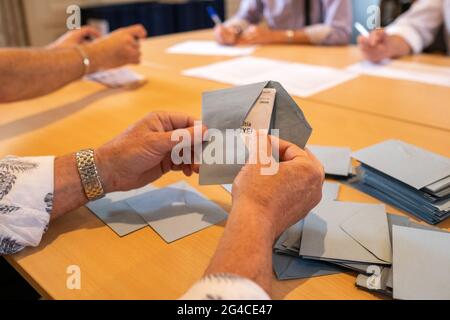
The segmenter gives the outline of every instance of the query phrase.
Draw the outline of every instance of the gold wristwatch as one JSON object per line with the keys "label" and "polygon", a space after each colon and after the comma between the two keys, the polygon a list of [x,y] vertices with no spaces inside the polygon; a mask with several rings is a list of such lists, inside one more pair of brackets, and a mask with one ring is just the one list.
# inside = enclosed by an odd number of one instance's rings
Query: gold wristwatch
{"label": "gold wristwatch", "polygon": [[77,166],[78,170],[85,193],[88,200],[93,201],[101,198],[105,195],[103,187],[101,181],[95,162],[94,155],[94,151],[91,149],[87,149],[76,152],[76,158]]}

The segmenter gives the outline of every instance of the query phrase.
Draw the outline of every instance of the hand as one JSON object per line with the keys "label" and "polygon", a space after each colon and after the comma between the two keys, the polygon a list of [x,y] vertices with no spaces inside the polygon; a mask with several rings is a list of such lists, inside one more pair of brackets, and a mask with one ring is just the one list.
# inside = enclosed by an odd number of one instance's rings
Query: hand
{"label": "hand", "polygon": [[261,175],[262,164],[249,164],[245,165],[235,180],[232,191],[233,199],[233,213],[244,216],[248,213],[258,213],[258,217],[250,217],[250,220],[257,220],[260,224],[266,222],[273,233],[273,241],[286,229],[301,219],[320,202],[324,177],[324,170],[322,165],[309,150],[303,150],[293,144],[270,136],[271,145],[279,149],[280,161],[278,171],[275,175]]}
{"label": "hand", "polygon": [[372,32],[368,38],[361,36],[358,37],[358,43],[361,50],[365,58],[366,59],[375,63],[378,63],[387,58],[391,58],[391,54],[389,36],[383,29],[378,29]]}
{"label": "hand", "polygon": [[90,44],[86,45],[86,50],[91,59],[92,65],[94,66],[92,72],[99,70],[113,68],[128,64],[138,64],[140,61],[140,46],[139,39],[144,39],[147,35],[145,28],[141,25],[134,25],[129,27],[119,29],[109,35]]}
{"label": "hand", "polygon": [[277,38],[278,32],[271,30],[267,27],[262,25],[251,25],[247,28],[246,28],[239,38],[238,40],[238,44],[242,44],[246,45],[253,44],[267,44],[277,42],[279,42]]}
{"label": "hand", "polygon": [[[157,179],[172,169],[176,171],[182,170],[185,175],[190,176],[195,169],[193,165],[189,164],[174,165],[171,159],[172,148],[180,141],[172,141],[171,137],[174,130],[187,129],[191,137],[192,145],[194,140],[194,118],[178,113],[157,112],[150,114],[117,137],[95,151],[96,161],[104,186],[105,192],[120,191],[125,191],[141,187]],[[196,128],[202,131],[202,135],[205,128]]]}
{"label": "hand", "polygon": [[89,26],[84,26],[79,29],[70,31],[66,33],[59,38],[54,42],[47,46],[48,49],[68,48],[83,44],[90,41],[100,37],[100,33],[93,27]]}
{"label": "hand", "polygon": [[236,29],[232,27],[226,27],[222,25],[221,25],[214,27],[214,33],[216,41],[220,44],[225,45],[235,45],[238,39],[238,33]]}

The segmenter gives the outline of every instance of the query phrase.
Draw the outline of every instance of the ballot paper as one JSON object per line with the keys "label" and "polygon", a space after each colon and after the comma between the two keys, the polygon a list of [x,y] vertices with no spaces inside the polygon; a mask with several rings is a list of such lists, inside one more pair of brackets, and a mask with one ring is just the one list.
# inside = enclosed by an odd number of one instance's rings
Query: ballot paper
{"label": "ballot paper", "polygon": [[156,189],[153,185],[149,185],[139,189],[126,192],[116,192],[108,194],[104,198],[91,202],[86,205],[93,213],[113,230],[117,234],[121,237],[147,226],[147,224],[145,220],[127,204],[126,199],[135,196],[144,195]]}
{"label": "ballot paper", "polygon": [[450,87],[450,67],[438,66],[414,62],[410,62],[397,60],[396,61],[388,60],[379,64],[375,64],[367,61],[365,61],[352,65],[347,68],[348,71],[360,74],[365,74],[373,76],[404,80],[448,87]]}
{"label": "ballot paper", "polygon": [[137,196],[126,200],[129,206],[133,208],[165,241],[169,243],[201,230],[226,219],[227,213],[219,206],[205,197],[195,189],[185,182],[179,182],[164,188],[158,189],[148,193],[143,196]]}
{"label": "ballot paper", "polygon": [[344,202],[333,201],[319,204],[305,219],[302,235],[300,254],[305,257],[332,261],[351,262],[357,262],[379,264],[391,264],[392,259],[391,254],[391,246],[387,218],[384,205]]}
{"label": "ballot paper", "polygon": [[431,231],[399,226],[393,226],[393,295],[395,299],[426,299],[431,300],[446,299],[450,299],[450,233]]}
{"label": "ballot paper", "polygon": [[111,88],[128,87],[135,87],[143,84],[147,81],[145,77],[127,68],[123,67],[124,68],[120,68],[103,71],[97,72],[86,76],[86,79],[92,81],[97,82]]}
{"label": "ballot paper", "polygon": [[198,40],[191,40],[179,43],[167,49],[167,53],[174,54],[196,55],[215,56],[240,56],[249,55],[253,53],[256,47],[254,46],[229,46],[221,45],[214,41]]}
{"label": "ballot paper", "polygon": [[327,67],[297,63],[293,63],[277,60],[255,57],[242,57],[201,67],[186,70],[181,73],[187,76],[202,78],[235,85],[242,85],[265,81],[269,79],[280,82],[283,86],[290,94],[301,97],[308,97],[352,79],[356,78],[357,74],[345,70]]}
{"label": "ballot paper", "polygon": [[307,147],[318,159],[322,164],[327,175],[336,176],[341,176],[346,177],[353,173],[351,162],[351,149],[344,147],[332,147],[324,146],[308,145]]}
{"label": "ballot paper", "polygon": [[[221,140],[216,140],[210,135],[207,142],[203,144],[202,160],[199,180],[201,185],[226,184],[232,183],[246,161],[248,154],[246,147],[240,148],[234,137],[230,140],[227,136],[227,131],[233,130],[238,131],[242,130],[243,124],[257,103],[265,89],[276,89],[276,98],[272,109],[269,133],[277,129],[281,139],[292,142],[303,149],[311,134],[312,130],[303,113],[295,102],[278,82],[267,81],[259,83],[227,89],[203,93],[202,110],[203,123],[209,128],[208,133],[213,131],[220,134]],[[270,108],[266,108],[266,114],[262,115],[262,119],[269,119]]]}

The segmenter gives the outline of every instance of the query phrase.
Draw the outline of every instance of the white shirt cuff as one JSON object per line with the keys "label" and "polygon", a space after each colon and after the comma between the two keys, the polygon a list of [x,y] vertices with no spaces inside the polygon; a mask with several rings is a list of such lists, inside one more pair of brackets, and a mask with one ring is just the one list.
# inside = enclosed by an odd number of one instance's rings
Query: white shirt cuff
{"label": "white shirt cuff", "polygon": [[395,24],[386,28],[386,32],[390,35],[394,35],[401,36],[410,46],[412,50],[416,55],[422,52],[424,48],[424,44],[422,39],[419,33],[413,28],[409,26],[403,25]]}
{"label": "white shirt cuff", "polygon": [[179,299],[184,300],[270,300],[270,298],[264,290],[254,282],[248,279],[233,275],[227,274],[213,274],[205,277],[191,287],[187,293]]}
{"label": "white shirt cuff", "polygon": [[54,171],[54,157],[28,157],[24,158],[12,157],[7,157],[0,160],[0,254],[11,254],[21,250],[27,246],[37,246],[40,242],[43,234],[47,229],[53,205]]}

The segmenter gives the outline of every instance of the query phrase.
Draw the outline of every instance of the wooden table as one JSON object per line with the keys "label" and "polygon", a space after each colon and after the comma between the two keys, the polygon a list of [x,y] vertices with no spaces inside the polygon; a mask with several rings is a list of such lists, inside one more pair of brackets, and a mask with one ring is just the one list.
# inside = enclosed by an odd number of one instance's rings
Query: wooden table
{"label": "wooden table", "polygon": [[[121,239],[84,206],[52,222],[39,247],[27,249],[6,259],[47,299],[175,299],[185,292],[202,274],[213,254],[224,228],[224,222],[168,245],[151,228],[144,228]],[[150,40],[144,44],[144,60],[149,63],[134,68],[149,78],[148,84],[134,91],[108,90],[94,83],[76,82],[57,92],[41,98],[19,103],[0,105],[0,157],[10,154],[29,155],[64,154],[85,147],[96,147],[110,139],[149,112],[158,110],[182,111],[201,117],[201,92],[227,87],[222,84],[205,80],[185,78],[179,75],[179,69],[224,59],[213,57],[189,57],[164,54],[163,48],[183,39],[205,37],[203,32],[165,37]],[[450,157],[450,131],[443,128],[378,112],[369,112],[363,108],[344,107],[337,104],[322,103],[315,99],[296,99],[314,129],[310,144],[345,146],[357,149],[391,138],[401,139]],[[375,299],[380,297],[355,288],[355,273],[346,273],[302,280],[282,281],[273,280],[273,298],[280,299]],[[358,55],[354,48],[321,48],[302,47],[304,62],[326,64],[333,51],[338,58],[330,61],[336,66],[358,60]],[[219,186],[198,186],[198,177],[190,177],[188,182],[227,210],[231,203],[231,196]],[[67,269],[71,264],[81,267],[82,290],[66,289]],[[342,186],[339,200],[378,203],[377,200],[346,186]],[[290,59],[290,52],[298,48],[281,47],[260,49],[257,54],[273,53],[276,57]],[[185,178],[179,173],[170,173],[154,184],[162,187]],[[449,117],[450,110],[442,110],[440,114],[432,113],[431,120],[437,122]],[[439,226],[450,229],[450,219]],[[388,212],[403,214],[397,210],[388,206]],[[414,96],[409,92],[409,99],[414,100]]]}

